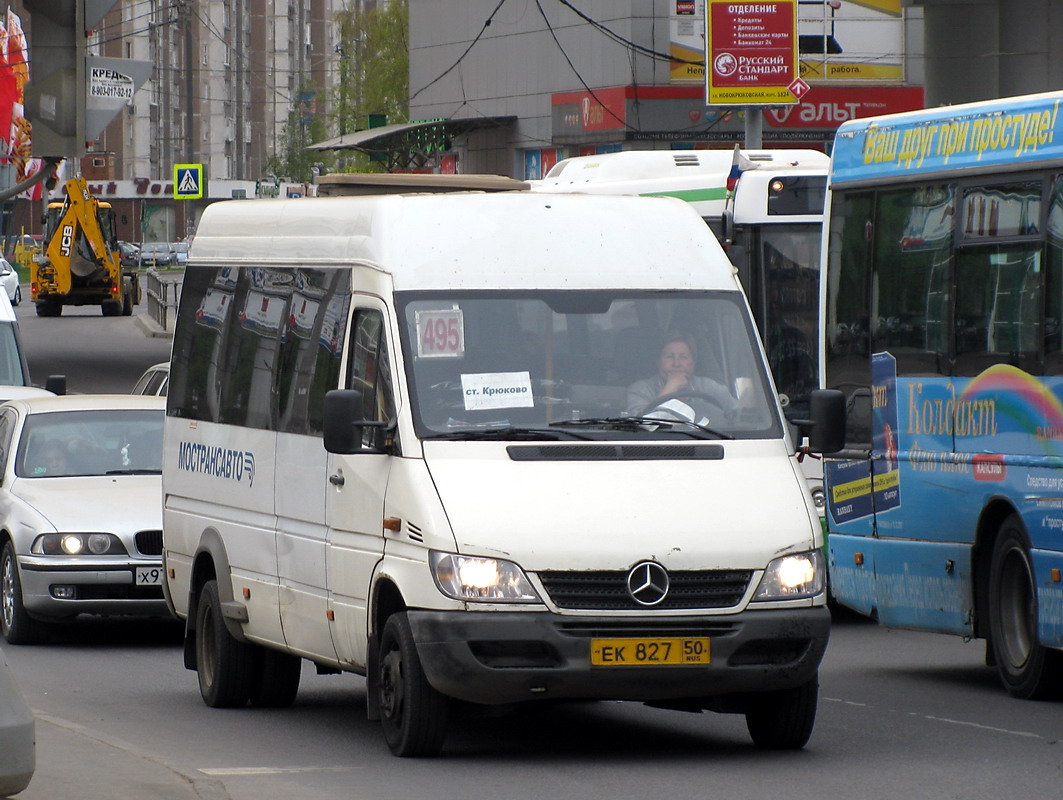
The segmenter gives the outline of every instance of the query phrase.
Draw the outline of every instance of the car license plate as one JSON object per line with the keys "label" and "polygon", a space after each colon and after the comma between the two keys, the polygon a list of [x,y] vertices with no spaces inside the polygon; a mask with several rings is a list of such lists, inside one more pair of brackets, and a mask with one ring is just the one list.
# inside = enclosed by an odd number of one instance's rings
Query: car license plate
{"label": "car license plate", "polygon": [[710,639],[706,637],[678,637],[674,638],[594,638],[591,642],[591,666],[645,666],[706,664],[710,663]]}
{"label": "car license plate", "polygon": [[163,572],[161,566],[156,566],[152,567],[135,567],[135,586],[150,586],[161,585]]}

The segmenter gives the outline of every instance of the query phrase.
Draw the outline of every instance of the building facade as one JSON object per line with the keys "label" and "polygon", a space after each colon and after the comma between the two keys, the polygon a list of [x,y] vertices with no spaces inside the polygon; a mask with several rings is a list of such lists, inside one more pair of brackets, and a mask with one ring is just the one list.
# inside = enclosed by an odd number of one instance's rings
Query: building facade
{"label": "building facade", "polygon": [[[452,151],[439,155],[434,168],[467,172],[496,172],[521,178],[539,178],[557,159],[612,150],[729,147],[746,140],[748,107],[705,105],[704,67],[706,0],[546,0],[536,3],[466,0],[459,5],[441,0],[410,0],[410,120],[482,118],[496,123],[454,140]],[[763,147],[803,146],[829,150],[835,128],[848,118],[1063,88],[1063,52],[1051,38],[1063,27],[1063,0],[1036,0],[1018,5],[1001,0],[797,0],[800,75],[808,87],[794,103],[760,109]]]}

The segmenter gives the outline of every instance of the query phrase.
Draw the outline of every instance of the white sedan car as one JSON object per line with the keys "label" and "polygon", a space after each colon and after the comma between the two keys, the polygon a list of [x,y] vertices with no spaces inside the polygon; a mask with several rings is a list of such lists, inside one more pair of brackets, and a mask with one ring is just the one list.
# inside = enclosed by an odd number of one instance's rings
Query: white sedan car
{"label": "white sedan car", "polygon": [[51,624],[80,614],[170,616],[162,591],[161,468],[165,398],[133,395],[68,395],[11,400],[0,406],[0,633],[11,644],[29,644],[44,638]]}
{"label": "white sedan car", "polygon": [[6,259],[0,256],[0,284],[3,288],[13,306],[17,306],[21,301],[21,290],[18,272]]}

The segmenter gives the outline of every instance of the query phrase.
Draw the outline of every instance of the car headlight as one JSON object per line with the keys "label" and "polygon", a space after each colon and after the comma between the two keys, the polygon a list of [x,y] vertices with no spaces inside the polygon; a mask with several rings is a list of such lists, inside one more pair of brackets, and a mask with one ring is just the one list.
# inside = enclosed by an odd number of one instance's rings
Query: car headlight
{"label": "car headlight", "polygon": [[109,533],[57,533],[38,536],[31,546],[31,553],[41,555],[127,555],[126,549],[118,537]]}
{"label": "car headlight", "polygon": [[776,558],[768,564],[752,601],[769,601],[788,600],[812,597],[824,591],[824,566],[822,553],[817,550]]}
{"label": "car headlight", "polygon": [[448,597],[467,602],[512,603],[540,602],[538,595],[521,568],[513,562],[497,559],[465,556],[431,551],[430,556],[433,577],[439,590]]}

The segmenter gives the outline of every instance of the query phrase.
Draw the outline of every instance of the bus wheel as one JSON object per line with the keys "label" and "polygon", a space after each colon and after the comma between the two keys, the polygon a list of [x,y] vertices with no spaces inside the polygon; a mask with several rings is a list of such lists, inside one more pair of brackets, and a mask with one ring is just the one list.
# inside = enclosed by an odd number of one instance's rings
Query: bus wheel
{"label": "bus wheel", "polygon": [[281,708],[290,706],[296,698],[301,677],[302,659],[297,656],[264,647],[256,647],[254,672],[249,697],[251,704],[257,707]]}
{"label": "bus wheel", "polygon": [[217,581],[211,580],[205,583],[201,591],[196,616],[196,662],[201,695],[208,706],[216,708],[245,706],[250,695],[254,652],[249,645],[236,640],[228,631],[223,620]]}
{"label": "bus wheel", "polygon": [[1019,516],[1013,514],[1004,521],[994,546],[991,565],[989,592],[990,639],[998,673],[1006,689],[1014,696],[1026,699],[1038,699],[1057,694],[1062,686],[1063,652],[1043,647],[1038,640],[1036,583],[1025,535]]}
{"label": "bus wheel", "polygon": [[764,693],[756,698],[754,706],[745,713],[747,728],[755,746],[764,749],[800,749],[807,743],[812,733],[816,717],[818,697],[818,674],[805,684],[790,689]]}
{"label": "bus wheel", "polygon": [[449,706],[448,699],[431,687],[424,676],[406,613],[396,613],[388,618],[381,637],[377,679],[381,722],[387,744],[395,756],[430,756],[438,754],[445,740]]}

